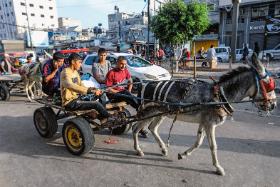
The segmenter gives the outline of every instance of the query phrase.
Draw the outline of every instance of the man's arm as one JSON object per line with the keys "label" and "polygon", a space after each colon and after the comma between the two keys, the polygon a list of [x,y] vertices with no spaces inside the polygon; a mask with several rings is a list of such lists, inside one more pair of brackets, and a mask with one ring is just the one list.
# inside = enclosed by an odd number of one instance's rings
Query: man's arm
{"label": "man's arm", "polygon": [[56,66],[54,66],[54,70],[49,74],[48,75],[49,71],[48,73],[50,67],[49,66],[47,63],[43,68],[43,79],[45,83],[47,83],[54,78],[58,70],[58,67]]}
{"label": "man's arm", "polygon": [[128,79],[128,91],[131,93],[133,85],[133,81],[131,77]]}

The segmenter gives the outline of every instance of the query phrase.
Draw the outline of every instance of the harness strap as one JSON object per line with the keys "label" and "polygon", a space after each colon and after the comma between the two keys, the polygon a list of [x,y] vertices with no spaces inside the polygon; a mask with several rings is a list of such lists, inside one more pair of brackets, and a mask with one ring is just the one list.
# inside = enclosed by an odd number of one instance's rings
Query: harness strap
{"label": "harness strap", "polygon": [[176,122],[178,114],[179,114],[179,111],[177,111],[172,123],[171,127],[170,128],[167,142],[167,147],[171,146],[170,145],[170,140],[171,132],[173,128],[175,122]]}

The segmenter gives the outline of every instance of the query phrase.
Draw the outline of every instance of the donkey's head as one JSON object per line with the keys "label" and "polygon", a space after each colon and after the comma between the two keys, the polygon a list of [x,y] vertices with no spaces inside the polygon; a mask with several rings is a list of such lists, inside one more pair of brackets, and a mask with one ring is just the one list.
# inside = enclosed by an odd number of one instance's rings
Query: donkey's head
{"label": "donkey's head", "polygon": [[258,58],[256,53],[254,53],[252,57],[252,63],[251,65],[254,70],[255,81],[256,83],[255,92],[252,96],[252,98],[254,98],[256,102],[255,103],[258,108],[265,111],[271,111],[275,108],[277,104],[275,91],[275,82],[273,78],[269,76],[269,75],[265,68]]}

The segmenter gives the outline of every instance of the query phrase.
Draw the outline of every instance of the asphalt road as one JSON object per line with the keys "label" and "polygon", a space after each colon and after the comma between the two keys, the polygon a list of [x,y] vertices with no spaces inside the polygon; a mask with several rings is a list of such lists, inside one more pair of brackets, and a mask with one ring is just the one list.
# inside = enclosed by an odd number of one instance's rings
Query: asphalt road
{"label": "asphalt road", "polygon": [[[59,132],[52,140],[47,140],[40,137],[34,127],[32,117],[33,111],[41,105],[34,103],[29,103],[22,97],[12,97],[10,102],[0,102],[0,186],[6,187],[13,186],[50,186],[54,187],[71,186],[158,186],[166,187],[179,186],[279,186],[280,182],[279,174],[280,162],[280,108],[276,109],[270,117],[262,117],[258,116],[254,107],[249,104],[235,105],[236,111],[232,119],[227,120],[225,124],[217,129],[218,157],[226,172],[226,176],[222,177],[215,174],[215,169],[212,165],[211,156],[207,141],[206,139],[200,149],[184,160],[177,160],[177,154],[184,151],[194,143],[197,128],[197,124],[188,124],[177,121],[172,132],[168,158],[161,156],[158,146],[150,134],[149,139],[139,139],[146,155],[143,159],[135,155],[131,131],[126,135],[110,137],[118,140],[118,144],[107,144],[103,141],[110,136],[107,130],[95,134],[96,144],[94,150],[84,158],[71,155],[66,149]],[[161,127],[159,132],[166,142],[171,121],[169,118]]]}

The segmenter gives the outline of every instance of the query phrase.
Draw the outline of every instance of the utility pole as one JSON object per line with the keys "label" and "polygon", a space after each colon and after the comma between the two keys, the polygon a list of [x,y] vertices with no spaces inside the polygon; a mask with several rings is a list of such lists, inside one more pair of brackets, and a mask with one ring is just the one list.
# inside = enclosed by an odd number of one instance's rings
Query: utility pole
{"label": "utility pole", "polygon": [[29,37],[31,50],[33,50],[32,40],[30,26],[29,22],[29,18],[27,8],[27,4],[26,0],[25,1],[25,10],[27,18],[28,30]]}
{"label": "utility pole", "polygon": [[149,42],[150,32],[150,0],[148,0],[147,4],[148,2],[148,12],[147,10],[148,16],[148,27],[147,31],[148,29],[147,38],[147,45],[148,43],[147,47],[147,51],[145,52],[147,52],[146,54],[147,56],[146,57],[149,61],[149,51],[150,45],[149,47],[150,41]]}
{"label": "utility pole", "polygon": [[232,32],[231,49],[231,59],[229,63],[229,68],[232,69],[232,62],[236,62],[236,52],[237,40],[238,24],[239,10],[239,6],[240,0],[232,0],[233,7],[232,22]]}

